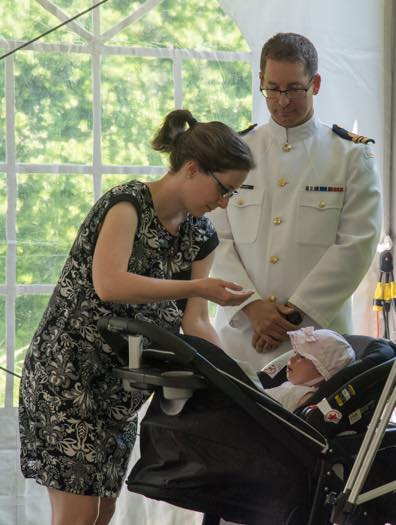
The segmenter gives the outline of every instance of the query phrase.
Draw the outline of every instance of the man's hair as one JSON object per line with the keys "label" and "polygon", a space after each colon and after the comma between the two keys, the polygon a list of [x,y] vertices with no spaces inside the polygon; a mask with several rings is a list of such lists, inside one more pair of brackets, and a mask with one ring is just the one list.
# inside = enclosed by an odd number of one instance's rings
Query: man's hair
{"label": "man's hair", "polygon": [[267,60],[283,61],[292,63],[301,62],[304,66],[305,71],[309,77],[313,77],[318,72],[318,55],[316,49],[310,40],[304,36],[294,33],[278,33],[268,40],[264,45],[261,53],[260,68],[262,73],[264,73]]}

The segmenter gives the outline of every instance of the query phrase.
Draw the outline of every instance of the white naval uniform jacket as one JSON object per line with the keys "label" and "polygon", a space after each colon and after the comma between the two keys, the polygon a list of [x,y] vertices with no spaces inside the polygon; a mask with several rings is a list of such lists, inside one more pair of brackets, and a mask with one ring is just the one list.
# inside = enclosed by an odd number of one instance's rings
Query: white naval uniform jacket
{"label": "white naval uniform jacket", "polygon": [[[271,120],[248,135],[245,140],[251,148],[257,165],[249,174],[238,195],[231,199],[226,210],[218,208],[210,216],[220,237],[220,245],[217,249],[212,275],[234,281],[256,292],[249,300],[237,307],[218,307],[215,324],[225,349],[232,357],[248,361],[258,369],[291,347],[287,341],[274,351],[258,354],[251,345],[252,331],[248,318],[241,310],[243,306],[257,299],[272,297],[282,304],[290,301],[306,313],[303,324],[332,329],[342,333],[352,333],[351,296],[366,273],[374,256],[381,227],[382,213],[379,178],[375,169],[373,155],[368,145],[354,143],[339,136],[314,116],[304,124],[287,130]],[[282,147],[287,143],[292,148]]]}

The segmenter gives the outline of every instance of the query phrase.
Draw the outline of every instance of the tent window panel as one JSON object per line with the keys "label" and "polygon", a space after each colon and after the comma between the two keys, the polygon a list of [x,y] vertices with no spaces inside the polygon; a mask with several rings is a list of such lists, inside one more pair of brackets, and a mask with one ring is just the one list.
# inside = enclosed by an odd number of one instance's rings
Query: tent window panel
{"label": "tent window panel", "polygon": [[90,58],[84,55],[63,53],[21,52],[16,55],[15,62],[16,133],[16,141],[17,161],[22,162],[53,163],[92,163],[92,90]]}
{"label": "tent window panel", "polygon": [[236,130],[244,129],[251,123],[252,89],[251,67],[249,63],[236,62],[193,60],[183,60],[183,80],[184,106],[190,109],[199,121],[219,120],[224,122]]}
{"label": "tent window panel", "polygon": [[[128,16],[134,13],[148,1],[146,0],[112,0],[100,6],[101,18],[101,31],[105,32],[109,30],[119,23]],[[137,42],[133,42],[133,45],[138,45]],[[67,2],[67,0],[62,1]]]}
{"label": "tent window panel", "polygon": [[[28,348],[47,305],[50,297],[48,294],[39,294],[35,295],[21,295],[16,298],[15,306],[16,328],[16,344],[14,372],[20,375],[22,372],[23,362]],[[18,394],[20,381],[18,377],[14,377],[13,406],[18,406]]]}
{"label": "tent window panel", "polygon": [[0,62],[0,162],[5,162],[5,140],[6,132],[5,111],[5,99],[4,84],[5,86],[4,77],[4,62],[2,65]]}
{"label": "tent window panel", "polygon": [[[164,47],[200,50],[248,51],[250,50],[238,27],[221,8],[217,0],[205,0],[204,9],[201,0],[163,0],[141,18],[114,36],[110,43],[114,45],[129,45],[145,47]],[[109,29],[109,25],[105,15],[106,9],[106,3],[103,8],[103,25]]]}
{"label": "tent window panel", "polygon": [[7,197],[6,176],[4,173],[0,173],[0,284],[5,282],[5,262],[7,245],[6,242],[6,223],[7,201]]}
{"label": "tent window panel", "polygon": [[52,284],[57,282],[61,270],[72,245],[79,227],[93,204],[92,193],[92,177],[88,175],[44,174],[30,174],[26,175],[18,175],[17,181],[18,187],[17,210],[17,284]]}
{"label": "tent window panel", "polygon": [[158,165],[162,163],[162,157],[151,148],[150,144],[154,134],[161,124],[164,116],[174,108],[173,68],[171,60],[134,57],[103,57],[102,86],[102,143],[103,163],[108,164],[147,165]]}
{"label": "tent window panel", "polygon": [[[35,0],[0,0],[0,33],[2,38],[6,39],[22,41],[27,41],[45,32],[61,23],[60,19],[45,9]],[[82,43],[83,41],[81,37],[70,30],[67,26],[66,25],[45,37],[40,41],[48,43],[58,42],[67,43]],[[66,2],[57,0],[52,2],[62,8],[62,3],[68,8],[64,10],[71,17],[86,9],[88,6],[86,0],[76,0]],[[84,20],[83,16],[78,20]],[[69,7],[72,3],[72,9]],[[3,48],[7,52],[7,48]]]}
{"label": "tent window panel", "polygon": [[[51,0],[56,6],[71,18],[76,15],[84,11],[96,2],[97,4],[99,0],[97,0],[94,2],[87,2],[87,0]],[[86,14],[81,16],[76,19],[76,23],[81,26],[87,31],[92,32],[93,27],[92,20],[92,11],[90,11]],[[76,42],[83,39],[81,39],[75,34],[73,41]],[[58,19],[58,23],[53,25],[57,25],[62,22]],[[68,39],[72,38],[68,34]],[[58,34],[58,41],[60,38]],[[63,29],[66,30],[67,26]],[[127,1],[126,4],[130,4]],[[55,34],[58,32],[56,30]],[[122,2],[125,3],[125,0]],[[63,39],[60,41],[64,41]]]}
{"label": "tent window panel", "polygon": [[[5,327],[5,297],[0,295],[0,364],[4,369],[6,366],[6,347],[5,336],[6,332]],[[5,397],[6,377],[6,373],[0,369],[0,408],[3,408],[5,405]]]}

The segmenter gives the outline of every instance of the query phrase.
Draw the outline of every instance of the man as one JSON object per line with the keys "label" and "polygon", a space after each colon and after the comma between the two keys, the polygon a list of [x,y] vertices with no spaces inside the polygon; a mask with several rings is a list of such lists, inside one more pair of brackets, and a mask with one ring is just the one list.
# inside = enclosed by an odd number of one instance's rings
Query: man
{"label": "man", "polygon": [[238,195],[231,199],[227,209],[214,212],[211,216],[221,240],[212,274],[242,284],[256,293],[238,307],[219,308],[216,317],[216,325],[225,350],[233,356],[250,362],[254,367],[259,368],[288,349],[286,332],[300,326],[312,325],[318,328],[329,328],[342,333],[352,332],[351,296],[366,273],[374,255],[380,231],[382,218],[379,179],[375,170],[373,155],[367,143],[371,139],[351,134],[336,126],[332,128],[322,124],[314,114],[313,99],[319,92],[321,83],[316,49],[306,37],[291,33],[280,33],[271,38],[263,47],[261,58],[260,89],[265,98],[271,117],[270,121],[247,135],[246,141],[253,151],[257,166],[249,174]]}

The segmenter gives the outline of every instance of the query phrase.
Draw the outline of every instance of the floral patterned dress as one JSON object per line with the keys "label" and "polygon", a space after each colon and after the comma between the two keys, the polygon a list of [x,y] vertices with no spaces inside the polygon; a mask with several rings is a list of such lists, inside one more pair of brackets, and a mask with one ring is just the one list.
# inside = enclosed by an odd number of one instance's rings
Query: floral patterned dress
{"label": "floral patterned dress", "polygon": [[92,281],[92,262],[97,237],[105,215],[112,206],[121,201],[129,201],[135,206],[139,219],[133,250],[128,266],[128,271],[147,276],[164,279],[189,279],[193,261],[204,258],[218,245],[218,238],[210,221],[206,217],[195,218],[189,215],[182,224],[178,236],[173,236],[162,226],[155,213],[149,187],[138,181],[133,181],[110,190],[98,200],[81,226],[43,317],[27,352],[20,389],[20,410],[21,468],[25,477],[33,478],[42,485],[71,493],[104,497],[116,497],[120,490],[136,435],[136,413],[144,400],[142,392],[124,392],[121,380],[113,373],[113,368],[120,365],[118,356],[102,338],[97,329],[97,320],[107,314],[150,321],[175,333],[179,331],[185,303],[171,300],[148,304],[118,304],[101,301],[95,292]]}

